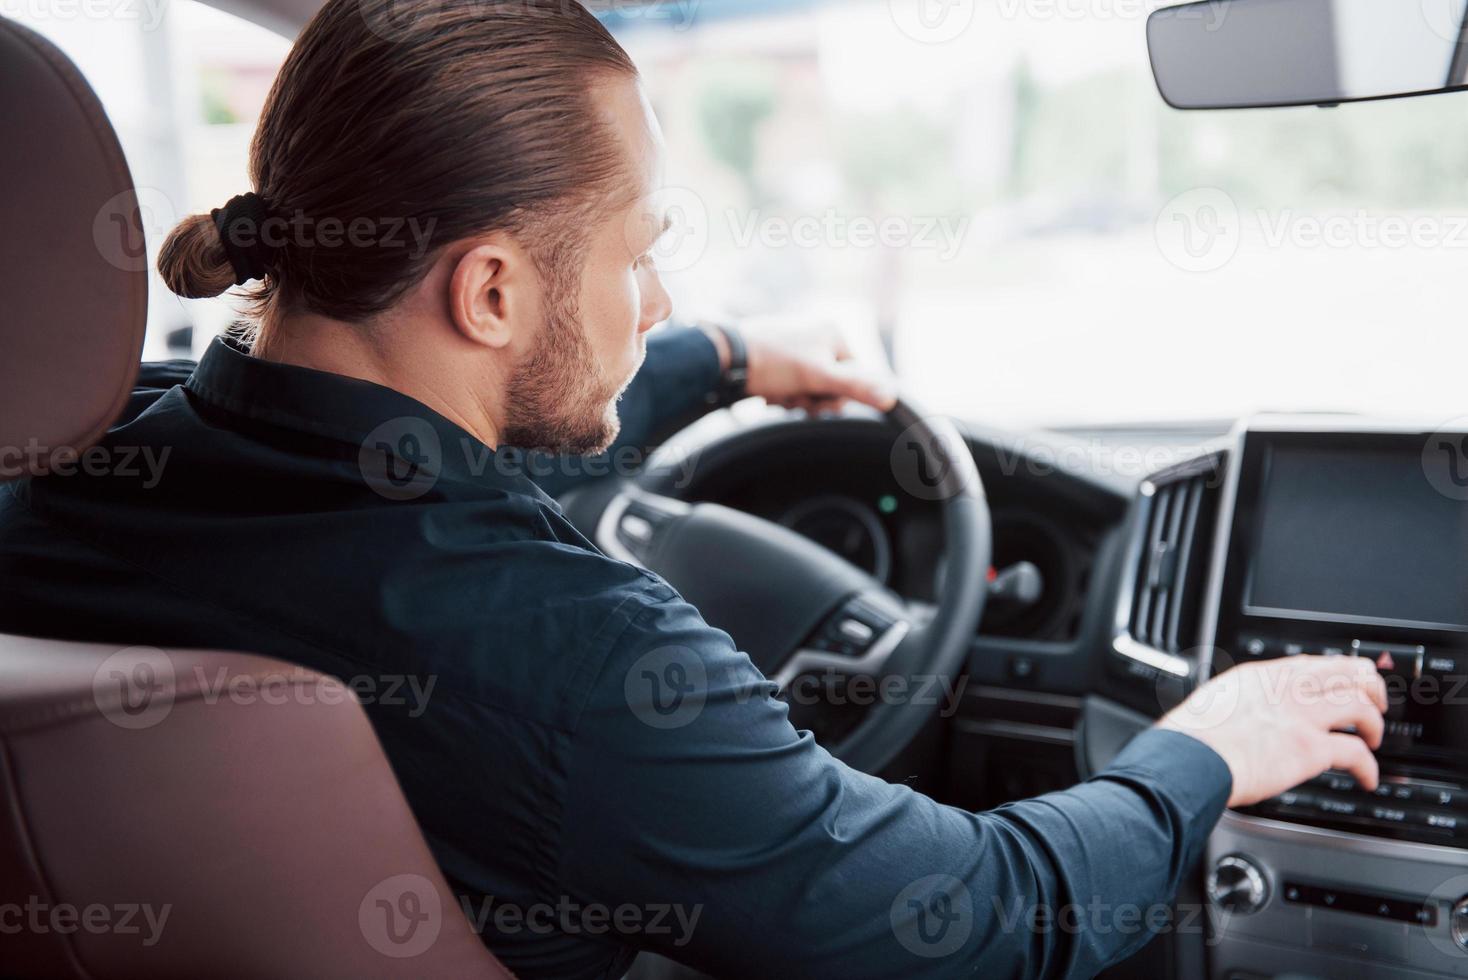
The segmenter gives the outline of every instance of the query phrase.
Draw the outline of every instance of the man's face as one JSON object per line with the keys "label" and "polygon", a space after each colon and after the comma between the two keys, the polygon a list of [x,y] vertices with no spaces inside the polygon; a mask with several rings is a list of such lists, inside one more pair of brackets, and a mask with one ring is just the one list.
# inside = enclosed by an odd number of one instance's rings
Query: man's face
{"label": "man's face", "polygon": [[609,126],[621,143],[630,181],[625,195],[596,219],[576,271],[553,278],[546,299],[546,320],[535,348],[522,360],[510,382],[504,442],[513,446],[579,454],[599,452],[609,446],[620,430],[615,403],[643,363],[646,331],[671,316],[671,304],[650,255],[663,230],[664,220],[652,201],[660,178],[663,145],[657,122],[637,80],[620,78],[598,84],[594,95]]}

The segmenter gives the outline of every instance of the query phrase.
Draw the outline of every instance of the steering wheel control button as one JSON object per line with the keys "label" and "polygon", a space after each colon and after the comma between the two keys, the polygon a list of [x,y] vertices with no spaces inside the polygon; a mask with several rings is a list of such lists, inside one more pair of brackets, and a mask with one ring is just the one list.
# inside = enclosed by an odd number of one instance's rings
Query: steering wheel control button
{"label": "steering wheel control button", "polygon": [[855,618],[845,618],[840,620],[837,630],[844,638],[859,646],[865,646],[873,639],[874,633],[872,627]]}
{"label": "steering wheel control button", "polygon": [[837,610],[817,632],[810,645],[815,648],[854,658],[860,657],[867,653],[878,639],[891,630],[896,620],[875,608],[872,603],[859,596],[849,600]]}
{"label": "steering wheel control button", "polygon": [[644,545],[650,543],[654,534],[653,525],[644,518],[634,514],[630,514],[623,517],[620,527],[620,531],[624,539]]}
{"label": "steering wheel control button", "polygon": [[1207,891],[1209,898],[1219,907],[1231,913],[1250,915],[1263,908],[1268,901],[1269,891],[1263,872],[1249,859],[1240,855],[1230,855],[1219,859],[1208,876]]}

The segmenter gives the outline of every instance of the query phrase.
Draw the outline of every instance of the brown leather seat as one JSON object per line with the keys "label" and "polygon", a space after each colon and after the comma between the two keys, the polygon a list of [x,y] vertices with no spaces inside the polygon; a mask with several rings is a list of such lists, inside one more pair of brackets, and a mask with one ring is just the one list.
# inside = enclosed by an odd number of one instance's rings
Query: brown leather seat
{"label": "brown leather seat", "polygon": [[[115,647],[0,635],[0,976],[15,978],[468,978],[509,976],[474,935],[436,866],[360,706],[339,682],[277,661],[242,654]],[[0,352],[0,476],[41,473],[58,452],[81,451],[101,435],[124,403],[140,357],[146,312],[146,278],[133,190],[122,152],[93,92],[63,54],[31,31],[0,18],[0,211]]]}

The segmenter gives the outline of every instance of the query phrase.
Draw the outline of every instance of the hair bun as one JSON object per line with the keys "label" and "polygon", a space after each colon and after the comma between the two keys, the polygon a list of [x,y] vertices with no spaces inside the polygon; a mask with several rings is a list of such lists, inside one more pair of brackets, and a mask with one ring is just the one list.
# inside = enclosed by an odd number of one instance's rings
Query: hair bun
{"label": "hair bun", "polygon": [[187,298],[203,298],[219,296],[235,285],[236,274],[223,245],[214,220],[208,215],[199,214],[190,216],[179,223],[169,235],[160,251],[157,266],[163,281],[174,294]]}

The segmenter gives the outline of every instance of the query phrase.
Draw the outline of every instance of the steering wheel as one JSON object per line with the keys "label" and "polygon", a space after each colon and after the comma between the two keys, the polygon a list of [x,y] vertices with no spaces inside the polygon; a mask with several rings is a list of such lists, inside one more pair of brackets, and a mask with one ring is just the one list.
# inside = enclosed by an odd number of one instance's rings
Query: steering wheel
{"label": "steering wheel", "polygon": [[[727,631],[766,676],[783,690],[799,677],[817,671],[844,681],[860,677],[877,692],[940,690],[934,682],[952,683],[964,663],[985,605],[992,529],[980,477],[962,436],[947,419],[922,415],[909,401],[900,401],[885,417],[893,442],[889,460],[899,485],[910,493],[939,503],[946,565],[935,608],[913,608],[871,576],[816,543],[780,525],[715,503],[692,503],[628,485],[609,501],[596,523],[596,543],[609,555],[638,563],[662,576],[702,613],[707,622]],[[876,697],[828,750],[854,767],[875,773],[892,761],[932,716],[936,702],[932,697]],[[725,443],[758,434],[755,428],[729,436]]]}

